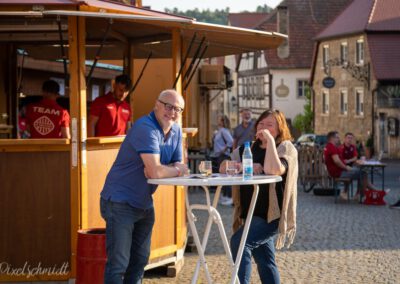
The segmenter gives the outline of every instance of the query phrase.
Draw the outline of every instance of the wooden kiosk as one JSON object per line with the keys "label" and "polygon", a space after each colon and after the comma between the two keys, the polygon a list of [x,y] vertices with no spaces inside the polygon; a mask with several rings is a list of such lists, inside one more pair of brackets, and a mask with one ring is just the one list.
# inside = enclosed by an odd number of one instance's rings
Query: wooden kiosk
{"label": "wooden kiosk", "polygon": [[[95,60],[99,53],[102,59],[123,60],[125,72],[130,74],[135,83],[141,68],[136,62],[147,57],[152,53],[148,71],[130,99],[135,119],[151,110],[156,97],[161,90],[172,87],[177,77],[175,88],[189,98],[182,86],[186,83],[179,74],[189,68],[190,58],[196,57],[196,49],[202,50],[206,43],[203,57],[221,56],[278,47],[286,37],[278,34],[200,23],[192,19],[110,2],[95,0],[42,0],[38,1],[12,0],[0,3],[0,97],[0,111],[9,113],[8,125],[14,126],[11,139],[0,139],[0,262],[2,266],[0,281],[34,281],[67,280],[75,277],[77,230],[84,228],[105,227],[99,212],[99,195],[107,173],[113,162],[124,137],[109,137],[87,138],[86,132],[87,114],[86,100],[87,96],[86,85],[90,68],[84,65],[86,60]],[[63,61],[60,47],[64,48],[69,80],[68,94],[70,103],[71,127],[72,139],[16,139],[18,97],[17,92],[17,51],[22,51],[37,59]],[[176,187],[169,190],[158,190],[155,195],[156,223],[154,229],[149,267],[170,263],[178,263],[182,258],[187,235],[183,188]],[[188,104],[185,112],[197,106]],[[188,124],[184,115],[182,125]]]}

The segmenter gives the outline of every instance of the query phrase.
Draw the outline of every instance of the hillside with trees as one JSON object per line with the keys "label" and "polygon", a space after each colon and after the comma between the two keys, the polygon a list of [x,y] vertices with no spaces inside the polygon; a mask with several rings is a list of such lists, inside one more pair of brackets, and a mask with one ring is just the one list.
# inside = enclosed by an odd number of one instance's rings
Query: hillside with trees
{"label": "hillside with trees", "polygon": [[[165,8],[165,12],[172,14],[184,16],[197,19],[196,21],[209,23],[226,25],[228,22],[228,16],[230,12],[228,7],[224,9],[217,9],[213,11],[209,9],[204,10],[200,10],[196,8],[192,10],[181,11],[176,7],[172,9]],[[261,6],[257,6],[256,11],[242,11],[245,12],[255,12],[259,13],[264,12],[269,12],[273,9],[265,4],[265,5]]]}

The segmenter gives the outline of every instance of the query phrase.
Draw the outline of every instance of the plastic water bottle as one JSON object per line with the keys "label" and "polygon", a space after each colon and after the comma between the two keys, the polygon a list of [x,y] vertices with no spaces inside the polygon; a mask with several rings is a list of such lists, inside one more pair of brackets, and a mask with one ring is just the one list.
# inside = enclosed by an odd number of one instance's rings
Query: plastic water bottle
{"label": "plastic water bottle", "polygon": [[250,147],[250,142],[245,142],[245,146],[242,158],[243,172],[243,180],[248,180],[252,179],[253,175],[253,159]]}

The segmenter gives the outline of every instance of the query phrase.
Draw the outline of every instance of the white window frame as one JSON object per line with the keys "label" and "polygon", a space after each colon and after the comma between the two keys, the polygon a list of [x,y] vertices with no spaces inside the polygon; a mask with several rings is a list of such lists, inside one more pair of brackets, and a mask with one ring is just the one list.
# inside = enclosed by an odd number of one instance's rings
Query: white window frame
{"label": "white window frame", "polygon": [[364,115],[364,111],[365,107],[364,102],[364,88],[360,87],[361,88],[355,88],[355,115],[359,117],[363,117]]}
{"label": "white window frame", "polygon": [[361,38],[357,40],[356,45],[356,55],[355,53],[356,61],[355,59],[356,65],[363,65],[364,63],[364,53],[365,49],[364,44],[364,40],[365,39]]}
{"label": "white window frame", "polygon": [[348,113],[348,93],[347,89],[343,89],[345,88],[339,90],[340,97],[339,102],[339,106],[340,114],[343,115],[347,115]]}
{"label": "white window frame", "polygon": [[348,63],[348,43],[346,42],[342,42],[340,46],[340,59],[342,64],[344,65]]}
{"label": "white window frame", "polygon": [[322,52],[322,65],[324,68],[329,60],[329,45],[323,45]]}
{"label": "white window frame", "polygon": [[328,115],[329,113],[329,91],[326,89],[322,89],[322,114],[324,115]]}
{"label": "white window frame", "polygon": [[[300,98],[305,99],[306,97],[306,89],[308,86],[308,80],[306,79],[297,79],[296,82],[296,92],[297,98]],[[300,89],[302,90],[302,94],[300,94]],[[301,87],[300,85],[301,82]]]}

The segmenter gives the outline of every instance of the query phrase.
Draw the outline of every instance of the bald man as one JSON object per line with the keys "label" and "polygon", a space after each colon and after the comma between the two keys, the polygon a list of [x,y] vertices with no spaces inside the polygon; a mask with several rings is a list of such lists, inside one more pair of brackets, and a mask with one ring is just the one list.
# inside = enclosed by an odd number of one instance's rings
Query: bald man
{"label": "bald man", "polygon": [[101,213],[106,222],[106,239],[107,261],[105,271],[105,283],[141,283],[143,275],[150,253],[151,234],[154,223],[154,211],[152,195],[158,187],[147,183],[147,178],[164,178],[181,176],[188,172],[187,166],[182,163],[182,131],[178,121],[184,109],[184,101],[181,95],[174,90],[164,90],[159,96],[151,113],[137,120],[129,131],[121,146],[115,162],[107,176],[105,184],[101,194]]}

